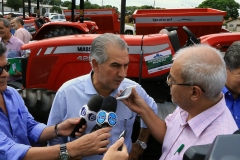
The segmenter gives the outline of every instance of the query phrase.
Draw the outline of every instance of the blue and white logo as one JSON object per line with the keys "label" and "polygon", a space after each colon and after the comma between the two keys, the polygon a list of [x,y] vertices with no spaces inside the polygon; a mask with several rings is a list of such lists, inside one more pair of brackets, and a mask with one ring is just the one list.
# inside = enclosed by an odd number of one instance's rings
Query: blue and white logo
{"label": "blue and white logo", "polygon": [[152,58],[158,58],[164,56],[158,53]]}
{"label": "blue and white logo", "polygon": [[88,120],[93,121],[97,120],[96,119],[96,114],[92,113],[88,114]]}
{"label": "blue and white logo", "polygon": [[103,124],[105,122],[107,113],[105,112],[107,111],[103,111],[103,110],[99,112],[98,111],[97,118],[97,123],[99,124]]}
{"label": "blue and white logo", "polygon": [[110,112],[108,115],[108,124],[111,126],[115,126],[117,122],[117,116],[114,112]]}
{"label": "blue and white logo", "polygon": [[80,112],[80,116],[85,116],[86,114],[86,107],[83,107]]}

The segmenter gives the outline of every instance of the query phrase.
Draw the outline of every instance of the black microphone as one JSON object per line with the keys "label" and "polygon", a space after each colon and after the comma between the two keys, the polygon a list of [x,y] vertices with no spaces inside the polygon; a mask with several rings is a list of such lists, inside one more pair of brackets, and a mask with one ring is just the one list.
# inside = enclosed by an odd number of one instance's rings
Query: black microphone
{"label": "black microphone", "polygon": [[117,115],[113,112],[116,112],[117,106],[117,102],[116,98],[112,97],[113,96],[109,96],[105,98],[104,99],[102,103],[101,110],[98,112],[96,122],[97,123],[93,128],[90,133],[91,133],[97,130],[102,128],[111,126],[112,127],[116,125],[117,119]]}
{"label": "black microphone", "polygon": [[81,127],[87,123],[87,121],[95,121],[96,119],[97,112],[100,110],[102,103],[104,98],[101,96],[99,95],[95,95],[88,101],[87,105],[84,105],[79,112],[79,116],[81,117],[80,123],[76,125],[72,132],[71,132],[70,136],[73,138],[75,137],[75,132],[78,132]]}

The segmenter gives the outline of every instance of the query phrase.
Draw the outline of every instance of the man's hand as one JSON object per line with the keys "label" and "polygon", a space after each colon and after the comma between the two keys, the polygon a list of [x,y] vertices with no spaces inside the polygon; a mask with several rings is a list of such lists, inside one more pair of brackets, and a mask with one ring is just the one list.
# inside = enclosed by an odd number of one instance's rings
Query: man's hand
{"label": "man's hand", "polygon": [[[59,135],[64,136],[69,136],[73,130],[76,125],[80,122],[80,118],[72,118],[68,119],[57,125],[59,126],[57,127]],[[81,133],[85,131],[86,127],[86,125],[83,125],[82,128],[79,129],[79,132],[76,132],[75,135],[77,136],[81,136]]]}
{"label": "man's hand", "polygon": [[87,156],[105,153],[108,150],[107,145],[111,142],[107,139],[111,137],[110,133],[111,127],[105,127],[107,128],[103,128],[89,134],[85,134],[85,135],[71,142],[67,143],[67,146],[69,154],[72,157],[81,158],[85,156]]}
{"label": "man's hand", "polygon": [[[128,155],[129,157],[126,145],[124,143],[124,138],[122,137],[111,146],[106,153],[103,158],[103,160],[128,160]],[[118,149],[121,145],[122,146],[122,150],[120,151],[118,151]]]}
{"label": "man's hand", "polygon": [[141,155],[142,155],[144,151],[140,146],[138,143],[133,143],[132,146],[132,148],[129,155],[129,159],[127,160],[138,160]]}
{"label": "man's hand", "polygon": [[134,112],[138,113],[140,116],[141,114],[143,111],[143,110],[142,106],[146,105],[147,107],[147,105],[143,99],[139,96],[135,89],[136,88],[132,88],[132,92],[130,96],[128,98],[121,100],[125,105],[129,107],[129,109],[130,109]]}

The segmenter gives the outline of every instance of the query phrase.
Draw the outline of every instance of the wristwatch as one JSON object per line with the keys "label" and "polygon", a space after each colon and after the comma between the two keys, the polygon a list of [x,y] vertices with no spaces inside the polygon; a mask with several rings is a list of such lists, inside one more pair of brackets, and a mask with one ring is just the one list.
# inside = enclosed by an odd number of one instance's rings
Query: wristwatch
{"label": "wristwatch", "polygon": [[59,160],[70,160],[70,157],[67,150],[66,145],[67,144],[61,144],[60,147],[60,153]]}
{"label": "wristwatch", "polygon": [[147,144],[144,142],[139,140],[135,141],[140,145],[142,149],[146,149],[147,148]]}

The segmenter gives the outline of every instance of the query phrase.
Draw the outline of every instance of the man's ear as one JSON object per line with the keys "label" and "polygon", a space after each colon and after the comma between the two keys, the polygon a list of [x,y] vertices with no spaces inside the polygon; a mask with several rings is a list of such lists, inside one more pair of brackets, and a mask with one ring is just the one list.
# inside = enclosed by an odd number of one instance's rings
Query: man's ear
{"label": "man's ear", "polygon": [[191,97],[192,101],[197,101],[200,97],[201,96],[203,91],[202,91],[200,87],[196,86],[192,86],[192,93]]}
{"label": "man's ear", "polygon": [[94,72],[98,72],[99,70],[99,66],[98,62],[94,59],[92,59],[92,66],[94,70]]}

